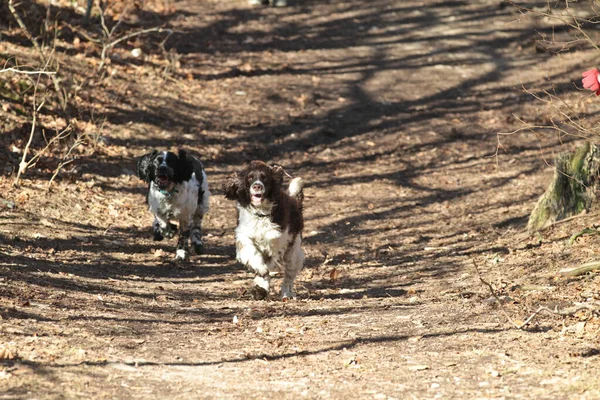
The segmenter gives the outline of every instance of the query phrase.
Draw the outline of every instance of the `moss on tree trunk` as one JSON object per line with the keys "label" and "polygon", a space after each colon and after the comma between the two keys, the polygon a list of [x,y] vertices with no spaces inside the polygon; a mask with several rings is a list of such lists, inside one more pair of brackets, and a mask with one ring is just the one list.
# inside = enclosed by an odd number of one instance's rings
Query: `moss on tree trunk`
{"label": "moss on tree trunk", "polygon": [[545,193],[541,196],[530,216],[528,223],[528,229],[532,231],[541,229],[556,221],[578,214],[585,210],[589,211],[598,205],[597,197],[600,186],[599,174],[600,170],[600,148],[593,144],[587,143],[572,153],[560,154],[555,161],[555,173],[552,181]]}

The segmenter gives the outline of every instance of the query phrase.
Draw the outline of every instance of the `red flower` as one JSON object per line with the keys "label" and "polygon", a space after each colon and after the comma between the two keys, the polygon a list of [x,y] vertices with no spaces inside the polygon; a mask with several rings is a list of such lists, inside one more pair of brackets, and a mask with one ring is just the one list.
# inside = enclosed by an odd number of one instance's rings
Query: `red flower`
{"label": "red flower", "polygon": [[582,81],[584,87],[590,90],[595,92],[596,96],[600,96],[600,80],[599,82],[600,71],[597,69],[592,69],[582,73],[583,78]]}

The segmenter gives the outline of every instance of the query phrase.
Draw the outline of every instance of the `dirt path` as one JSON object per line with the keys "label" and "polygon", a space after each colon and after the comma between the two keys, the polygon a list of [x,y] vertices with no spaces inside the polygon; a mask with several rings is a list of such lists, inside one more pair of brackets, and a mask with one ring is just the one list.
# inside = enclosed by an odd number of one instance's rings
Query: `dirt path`
{"label": "dirt path", "polygon": [[[0,399],[43,398],[345,398],[404,399],[529,398],[534,399],[599,398],[600,386],[593,366],[598,360],[597,321],[540,317],[529,332],[512,329],[474,273],[473,261],[479,264],[488,280],[511,299],[506,305],[516,318],[524,319],[537,304],[558,300],[568,303],[596,284],[594,279],[573,282],[554,279],[559,268],[595,256],[598,240],[591,237],[567,249],[563,238],[586,221],[545,232],[542,241],[522,233],[528,213],[553,172],[545,163],[559,147],[556,139],[524,134],[503,138],[504,152],[495,159],[497,134],[519,126],[512,114],[529,121],[543,121],[548,114],[518,87],[540,87],[550,76],[559,91],[573,91],[572,82],[589,62],[587,53],[536,54],[533,50],[534,29],[496,1],[471,1],[305,0],[285,9],[251,8],[242,0],[177,2],[169,23],[178,31],[170,41],[180,56],[180,73],[173,79],[162,79],[151,64],[113,63],[104,94],[90,100],[106,118],[104,145],[95,155],[81,159],[76,179],[60,181],[49,195],[43,195],[44,180],[30,178],[15,192],[9,188],[10,177],[2,177],[3,198],[16,202],[15,209],[2,209],[0,279],[0,340],[17,357],[3,362],[0,374]],[[279,163],[307,181],[305,247],[309,261],[298,282],[298,302],[252,301],[244,293],[252,277],[234,261],[234,205],[222,197],[220,187],[225,176],[254,157]],[[202,155],[214,194],[206,226],[206,254],[183,267],[171,263],[175,242],[152,243],[143,186],[133,174],[135,158],[153,147],[175,149],[182,146]],[[4,48],[16,53],[19,44],[8,40]],[[90,60],[73,59],[73,70]]]}

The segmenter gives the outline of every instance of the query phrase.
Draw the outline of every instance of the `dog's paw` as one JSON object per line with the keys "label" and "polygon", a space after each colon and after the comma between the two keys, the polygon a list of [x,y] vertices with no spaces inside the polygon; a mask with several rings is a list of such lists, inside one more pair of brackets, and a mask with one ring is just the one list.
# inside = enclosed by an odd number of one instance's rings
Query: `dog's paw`
{"label": "dog's paw", "polygon": [[281,299],[283,302],[287,302],[289,300],[297,300],[297,297],[295,293],[291,292],[292,293],[282,294]]}
{"label": "dog's paw", "polygon": [[196,255],[200,255],[203,254],[203,243],[201,237],[201,232],[199,228],[193,228],[192,227],[190,240],[193,248]]}
{"label": "dog's paw", "polygon": [[203,248],[204,250],[203,243],[201,242],[202,241],[193,243],[194,252],[196,255],[200,255],[203,254]]}
{"label": "dog's paw", "polygon": [[165,238],[169,239],[173,238],[176,234],[177,232],[177,228],[174,224],[170,223],[169,224],[169,225],[161,230],[162,236],[163,234]]}
{"label": "dog's paw", "polygon": [[297,299],[296,295],[292,289],[290,288],[282,288],[281,295],[281,297],[282,301],[295,300]]}
{"label": "dog's paw", "polygon": [[264,300],[268,298],[268,292],[263,288],[259,286],[253,286],[250,290],[249,292],[254,299],[257,300]]}
{"label": "dog's paw", "polygon": [[188,251],[187,251],[184,249],[177,249],[176,252],[176,256],[175,258],[176,262],[182,262],[187,261],[188,257]]}
{"label": "dog's paw", "polygon": [[164,238],[161,232],[159,231],[154,231],[153,234],[153,240],[156,241],[162,241]]}

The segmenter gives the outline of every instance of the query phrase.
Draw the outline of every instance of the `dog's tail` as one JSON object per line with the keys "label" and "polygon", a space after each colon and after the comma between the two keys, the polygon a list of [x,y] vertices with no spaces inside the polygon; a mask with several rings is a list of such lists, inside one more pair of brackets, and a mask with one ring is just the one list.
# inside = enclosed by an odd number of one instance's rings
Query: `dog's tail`
{"label": "dog's tail", "polygon": [[303,182],[302,178],[298,177],[292,179],[289,185],[288,190],[290,196],[294,197],[298,201],[300,206],[302,207],[303,203],[304,196],[303,191],[304,182]]}

